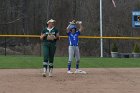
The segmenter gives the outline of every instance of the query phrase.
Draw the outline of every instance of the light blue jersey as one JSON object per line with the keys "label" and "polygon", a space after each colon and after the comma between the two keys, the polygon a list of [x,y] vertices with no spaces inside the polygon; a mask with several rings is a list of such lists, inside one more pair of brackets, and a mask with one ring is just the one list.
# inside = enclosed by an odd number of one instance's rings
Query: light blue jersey
{"label": "light blue jersey", "polygon": [[72,32],[69,32],[68,35],[69,42],[69,46],[78,46],[79,39],[78,36],[80,35],[80,31],[76,31],[73,35]]}

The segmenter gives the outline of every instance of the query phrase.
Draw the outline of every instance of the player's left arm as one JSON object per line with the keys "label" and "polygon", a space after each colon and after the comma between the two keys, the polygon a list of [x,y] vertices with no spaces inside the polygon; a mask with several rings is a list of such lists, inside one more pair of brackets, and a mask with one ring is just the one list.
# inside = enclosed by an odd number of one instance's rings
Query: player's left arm
{"label": "player's left arm", "polygon": [[82,32],[83,31],[83,27],[82,24],[79,24],[79,31]]}
{"label": "player's left arm", "polygon": [[59,40],[60,38],[59,31],[57,34],[56,32],[56,36],[55,39]]}
{"label": "player's left arm", "polygon": [[58,40],[60,39],[59,31],[57,29],[56,32],[55,39]]}

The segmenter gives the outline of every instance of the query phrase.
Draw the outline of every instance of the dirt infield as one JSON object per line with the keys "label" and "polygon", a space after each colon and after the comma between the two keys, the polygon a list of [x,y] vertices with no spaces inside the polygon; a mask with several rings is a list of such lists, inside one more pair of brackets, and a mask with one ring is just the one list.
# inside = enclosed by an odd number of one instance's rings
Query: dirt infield
{"label": "dirt infield", "polygon": [[140,68],[116,68],[118,69],[112,68],[97,68],[93,69],[82,69],[88,72],[88,74],[72,74],[68,75],[66,72],[66,69],[55,69],[54,72],[53,77],[42,77],[40,69],[0,69],[0,93],[139,93],[140,89]]}

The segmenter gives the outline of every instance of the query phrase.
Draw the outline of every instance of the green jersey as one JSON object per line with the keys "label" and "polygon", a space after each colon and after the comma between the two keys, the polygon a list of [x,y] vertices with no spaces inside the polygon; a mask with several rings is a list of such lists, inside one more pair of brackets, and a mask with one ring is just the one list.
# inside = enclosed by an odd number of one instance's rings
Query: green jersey
{"label": "green jersey", "polygon": [[44,34],[46,34],[46,37],[44,37],[43,42],[43,44],[54,43],[56,43],[57,40],[56,39],[52,40],[47,40],[47,36],[50,34],[54,35],[55,37],[57,35],[58,31],[56,28],[54,28],[51,30],[49,31],[46,27],[44,30],[43,29],[41,33]]}

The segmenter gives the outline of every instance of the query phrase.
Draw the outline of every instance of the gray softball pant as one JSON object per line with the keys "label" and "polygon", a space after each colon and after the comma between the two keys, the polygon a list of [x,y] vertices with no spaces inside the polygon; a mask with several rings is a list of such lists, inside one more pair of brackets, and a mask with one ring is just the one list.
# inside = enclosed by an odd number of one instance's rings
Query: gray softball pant
{"label": "gray softball pant", "polygon": [[69,46],[68,53],[69,51],[69,56],[68,63],[71,63],[73,59],[74,56],[75,58],[77,63],[78,62],[80,61],[80,57],[79,48],[78,46]]}

